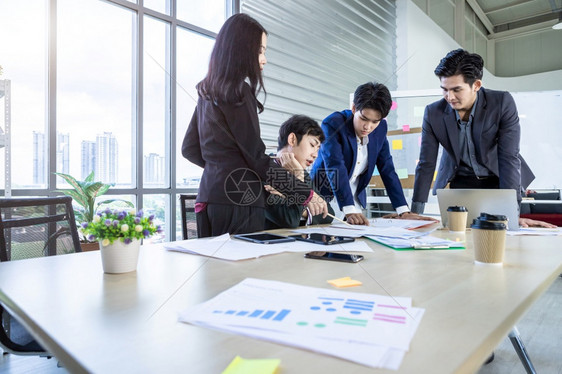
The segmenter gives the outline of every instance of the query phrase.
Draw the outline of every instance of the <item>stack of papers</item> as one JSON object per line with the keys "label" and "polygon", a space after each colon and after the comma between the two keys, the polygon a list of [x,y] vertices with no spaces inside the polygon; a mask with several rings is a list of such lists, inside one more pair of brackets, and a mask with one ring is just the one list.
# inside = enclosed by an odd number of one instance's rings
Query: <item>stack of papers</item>
{"label": "stack of papers", "polygon": [[187,323],[289,345],[341,358],[371,367],[397,370],[401,363],[424,313],[424,309],[412,307],[411,298],[384,296],[301,286],[288,283],[248,278],[210,300],[180,313],[179,320]]}
{"label": "stack of papers", "polygon": [[[295,232],[304,233],[322,233],[332,235],[359,237],[364,237],[380,243],[395,249],[457,249],[465,247],[464,243],[439,238],[429,235],[430,232],[417,232],[401,227],[386,225],[382,227],[364,226],[351,226],[340,224],[335,224],[327,227],[308,228],[304,229],[294,230]],[[386,220],[396,222],[402,220]]]}
{"label": "stack of papers", "polygon": [[263,256],[287,252],[305,252],[323,250],[329,250],[333,252],[372,252],[372,250],[365,242],[357,241],[351,243],[337,244],[327,246],[299,241],[271,244],[260,244],[231,238],[229,234],[225,234],[217,237],[187,240],[165,243],[164,246],[167,250],[176,251],[233,261],[258,258]]}

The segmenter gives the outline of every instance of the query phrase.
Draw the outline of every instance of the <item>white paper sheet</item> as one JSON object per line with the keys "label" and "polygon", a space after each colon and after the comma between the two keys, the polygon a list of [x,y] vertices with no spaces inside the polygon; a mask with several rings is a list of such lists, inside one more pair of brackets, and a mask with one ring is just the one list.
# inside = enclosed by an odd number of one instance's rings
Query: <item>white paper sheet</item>
{"label": "white paper sheet", "polygon": [[406,239],[407,238],[414,238],[427,235],[430,233],[428,232],[418,232],[398,227],[386,226],[388,227],[355,226],[351,227],[341,224],[335,224],[325,227],[312,227],[292,230],[295,232],[304,233],[324,233],[332,235],[357,237],[373,235]]}
{"label": "white paper sheet", "polygon": [[417,220],[395,219],[380,218],[377,218],[369,220],[371,227],[398,227],[406,229],[414,229],[433,224],[436,222],[431,221]]}
{"label": "white paper sheet", "polygon": [[507,236],[520,236],[524,235],[543,236],[555,236],[562,235],[562,228],[520,228],[516,231],[507,231]]}
{"label": "white paper sheet", "polygon": [[217,237],[196,239],[172,242],[164,244],[164,248],[168,250],[200,255],[227,260],[234,261],[258,258],[263,256],[287,252],[305,252],[322,250],[336,252],[372,252],[372,250],[365,242],[357,241],[349,243],[331,245],[327,246],[299,241],[271,244],[260,244],[231,238],[229,234],[225,234]]}
{"label": "white paper sheet", "polygon": [[384,296],[301,286],[282,282],[261,280],[249,278],[208,301],[188,309],[180,314],[180,321],[202,326],[282,343],[339,357],[373,367],[398,368],[423,315],[424,310],[419,308],[411,308],[411,298]]}

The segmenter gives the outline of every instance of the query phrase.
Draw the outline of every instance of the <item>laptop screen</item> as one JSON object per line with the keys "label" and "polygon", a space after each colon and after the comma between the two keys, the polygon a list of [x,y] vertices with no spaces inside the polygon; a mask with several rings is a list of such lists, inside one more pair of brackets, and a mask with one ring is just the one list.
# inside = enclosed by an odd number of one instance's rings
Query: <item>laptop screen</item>
{"label": "laptop screen", "polygon": [[468,212],[467,227],[470,227],[474,218],[479,216],[483,212],[495,215],[505,215],[508,219],[508,230],[518,230],[519,208],[516,191],[512,189],[437,189],[437,197],[443,226],[447,227],[447,208],[450,206],[463,206],[467,208]]}

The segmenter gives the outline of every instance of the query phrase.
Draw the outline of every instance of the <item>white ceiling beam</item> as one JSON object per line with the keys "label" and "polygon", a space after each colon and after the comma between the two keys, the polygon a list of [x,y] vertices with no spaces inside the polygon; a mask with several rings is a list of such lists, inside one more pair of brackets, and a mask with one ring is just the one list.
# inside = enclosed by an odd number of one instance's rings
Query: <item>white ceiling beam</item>
{"label": "white ceiling beam", "polygon": [[529,0],[521,0],[521,1],[509,3],[510,4],[505,4],[501,6],[494,8],[490,9],[485,13],[488,14],[503,11],[514,7],[528,3],[529,3]]}
{"label": "white ceiling beam", "polygon": [[489,36],[490,39],[498,40],[511,38],[512,37],[517,37],[545,30],[551,29],[553,25],[558,21],[552,19],[551,21],[547,21],[514,29],[495,33],[495,34]]}
{"label": "white ceiling beam", "polygon": [[466,0],[477,16],[486,28],[487,29],[489,34],[492,35],[494,34],[494,27],[490,20],[477,2],[476,0]]}

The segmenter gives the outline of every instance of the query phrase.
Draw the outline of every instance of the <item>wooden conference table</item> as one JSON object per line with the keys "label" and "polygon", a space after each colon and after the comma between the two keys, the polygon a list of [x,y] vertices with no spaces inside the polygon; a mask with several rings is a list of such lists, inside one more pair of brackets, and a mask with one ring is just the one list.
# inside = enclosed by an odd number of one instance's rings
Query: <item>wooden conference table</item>
{"label": "wooden conference table", "polygon": [[[119,275],[103,274],[98,251],[53,257],[0,263],[0,301],[16,314],[42,344],[55,355],[69,372],[118,373],[220,373],[237,354],[245,358],[281,358],[280,373],[396,373],[388,370],[376,370],[358,364],[300,349],[177,322],[177,312],[209,299],[248,277],[284,281],[307,286],[333,288],[325,280],[348,276],[361,281],[364,285],[347,290],[375,294],[412,297],[414,306],[425,308],[426,312],[398,372],[467,373],[476,371],[531,305],[549,286],[562,271],[561,237],[507,237],[505,266],[474,266],[471,233],[466,233],[467,250],[436,250],[396,251],[367,240],[374,252],[365,254],[365,260],[357,264],[352,264],[304,259],[302,253],[286,253],[253,260],[230,262],[163,250],[160,245],[142,246],[137,272]],[[451,238],[447,231],[436,231],[434,235]]]}

